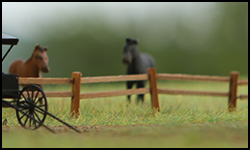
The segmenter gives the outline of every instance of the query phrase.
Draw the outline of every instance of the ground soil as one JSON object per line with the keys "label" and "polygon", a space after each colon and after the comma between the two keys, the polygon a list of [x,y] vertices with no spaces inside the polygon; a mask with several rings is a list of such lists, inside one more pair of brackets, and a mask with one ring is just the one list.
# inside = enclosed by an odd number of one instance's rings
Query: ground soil
{"label": "ground soil", "polygon": [[[154,126],[152,125],[83,125],[81,126],[72,126],[75,128],[81,131],[82,132],[86,132],[95,131],[97,132],[103,130],[110,130],[118,128],[130,127],[141,126]],[[57,133],[66,132],[73,132],[75,131],[66,126],[59,125],[57,126],[48,126],[49,128],[53,130]],[[8,126],[4,125],[6,126],[2,126],[2,132],[5,132],[17,130],[27,130],[20,126]],[[39,128],[35,130],[48,130],[43,127],[39,127]]]}

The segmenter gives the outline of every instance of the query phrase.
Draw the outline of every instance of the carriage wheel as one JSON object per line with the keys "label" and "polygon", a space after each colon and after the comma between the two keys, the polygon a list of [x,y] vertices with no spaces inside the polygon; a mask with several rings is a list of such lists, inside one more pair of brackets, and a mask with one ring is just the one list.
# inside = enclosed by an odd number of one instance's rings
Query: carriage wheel
{"label": "carriage wheel", "polygon": [[29,85],[25,87],[24,87],[21,92],[21,97],[17,102],[17,106],[24,112],[32,117],[33,118],[30,118],[26,115],[17,110],[16,111],[17,119],[21,126],[28,129],[36,129],[42,125],[39,123],[43,123],[45,120],[47,113],[47,100],[45,94],[41,88],[39,86],[35,85]]}

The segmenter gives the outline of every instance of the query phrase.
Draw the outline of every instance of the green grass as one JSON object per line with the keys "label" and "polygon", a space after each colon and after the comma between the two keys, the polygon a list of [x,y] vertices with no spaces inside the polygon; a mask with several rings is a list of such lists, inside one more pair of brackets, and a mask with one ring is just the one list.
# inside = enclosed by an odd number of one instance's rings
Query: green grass
{"label": "green grass", "polygon": [[[227,103],[228,99],[224,97],[198,96],[168,95],[159,94],[159,98],[161,113],[152,114],[150,95],[146,93],[145,98],[145,104],[135,105],[136,94],[132,96],[133,103],[127,106],[126,96],[109,97],[105,98],[83,99],[80,103],[80,117],[76,119],[70,119],[70,98],[48,98],[50,112],[70,124],[78,126],[84,126],[83,133],[78,134],[73,131],[63,132],[56,134],[50,133],[42,127],[34,131],[29,131],[24,129],[16,128],[18,125],[15,114],[15,110],[7,108],[2,110],[2,120],[7,117],[10,130],[2,132],[2,147],[248,147],[248,101],[237,101],[237,107],[236,112],[229,113],[227,109]],[[181,89],[213,91],[228,91],[228,83],[209,83],[164,81],[158,84],[159,88]],[[102,84],[88,84],[82,85],[81,92],[91,92],[115,90],[121,90],[125,88],[124,83],[104,83]],[[54,90],[61,91],[70,91],[70,86],[59,85],[45,86],[45,90],[50,91]],[[50,117],[45,120],[45,125],[61,127],[62,124]],[[244,86],[239,88],[238,94],[244,94],[248,93],[248,87]]]}

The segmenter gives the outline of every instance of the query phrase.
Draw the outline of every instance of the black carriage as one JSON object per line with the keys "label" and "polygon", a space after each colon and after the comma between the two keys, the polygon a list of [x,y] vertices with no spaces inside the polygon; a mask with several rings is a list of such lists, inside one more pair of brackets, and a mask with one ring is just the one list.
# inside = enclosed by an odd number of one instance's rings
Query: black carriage
{"label": "black carriage", "polygon": [[[14,108],[16,111],[16,116],[20,125],[25,128],[30,129],[36,129],[41,126],[43,126],[49,130],[53,132],[55,132],[44,124],[45,119],[47,115],[48,115],[59,121],[69,127],[78,132],[81,132],[53,115],[47,111],[48,107],[46,96],[43,90],[38,86],[34,84],[31,84],[26,86],[21,90],[19,90],[18,74],[6,74],[2,72],[2,108],[7,107]],[[14,45],[17,45],[19,39],[15,37],[2,33],[2,45],[10,45],[10,47],[5,54],[2,59],[2,63]]]}

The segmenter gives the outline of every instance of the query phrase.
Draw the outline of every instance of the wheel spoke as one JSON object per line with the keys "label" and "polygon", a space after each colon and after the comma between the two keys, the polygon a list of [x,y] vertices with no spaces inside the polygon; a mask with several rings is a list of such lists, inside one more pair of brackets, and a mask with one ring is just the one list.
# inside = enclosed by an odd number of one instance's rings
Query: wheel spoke
{"label": "wheel spoke", "polygon": [[31,99],[34,101],[33,99],[34,91],[34,87],[32,87]]}
{"label": "wheel spoke", "polygon": [[39,124],[41,123],[34,121],[34,125],[35,127],[33,128],[37,128],[41,125]]}
{"label": "wheel spoke", "polygon": [[27,94],[28,99],[30,96],[29,92],[29,88],[27,88],[26,92]]}
{"label": "wheel spoke", "polygon": [[[38,90],[35,96],[35,99],[37,99],[37,97],[39,93],[39,92]],[[38,103],[34,101],[35,105],[36,104]]]}
{"label": "wheel spoke", "polygon": [[20,119],[21,121],[23,117],[27,115],[23,114],[21,115],[23,116],[19,117]]}
{"label": "wheel spoke", "polygon": [[21,94],[25,101],[29,101],[28,100],[22,92]]}
{"label": "wheel spoke", "polygon": [[42,103],[44,99],[43,97],[39,97],[35,103],[36,106],[38,103],[41,104],[42,104]]}
{"label": "wheel spoke", "polygon": [[[40,126],[40,122],[43,122],[43,120],[46,118],[43,118],[45,114],[43,112],[39,111],[36,109],[36,111],[35,109],[33,113],[34,115],[34,119],[36,119],[35,126],[36,127]],[[39,122],[37,122],[38,120]],[[38,114],[39,113],[41,114]]]}
{"label": "wheel spoke", "polygon": [[21,103],[20,101],[19,108],[22,110],[28,110],[29,108],[29,104],[28,106],[27,102],[23,101]]}
{"label": "wheel spoke", "polygon": [[22,125],[25,126],[29,118],[27,118],[29,117],[25,115],[26,118]]}
{"label": "wheel spoke", "polygon": [[35,108],[35,111],[40,113],[41,114],[46,114],[46,112],[39,110],[41,109]]}
{"label": "wheel spoke", "polygon": [[31,119],[29,117],[29,128],[31,128]]}
{"label": "wheel spoke", "polygon": [[41,121],[40,116],[38,116],[39,115],[35,112],[34,111],[34,116],[35,116],[37,117],[33,117],[36,118],[40,123]]}
{"label": "wheel spoke", "polygon": [[[29,122],[29,128],[33,127],[32,126],[33,119],[29,118],[30,119]],[[30,117],[34,118],[34,114],[33,113],[29,115],[32,116]]]}
{"label": "wheel spoke", "polygon": [[42,104],[40,105],[36,105],[41,108],[43,107],[46,107],[46,104]]}
{"label": "wheel spoke", "polygon": [[[25,114],[21,113],[19,114],[23,114],[22,115],[20,118],[19,116],[20,120],[25,116],[27,116]],[[27,114],[28,114],[28,112],[29,110],[26,111],[26,113],[23,109],[22,111]]]}

